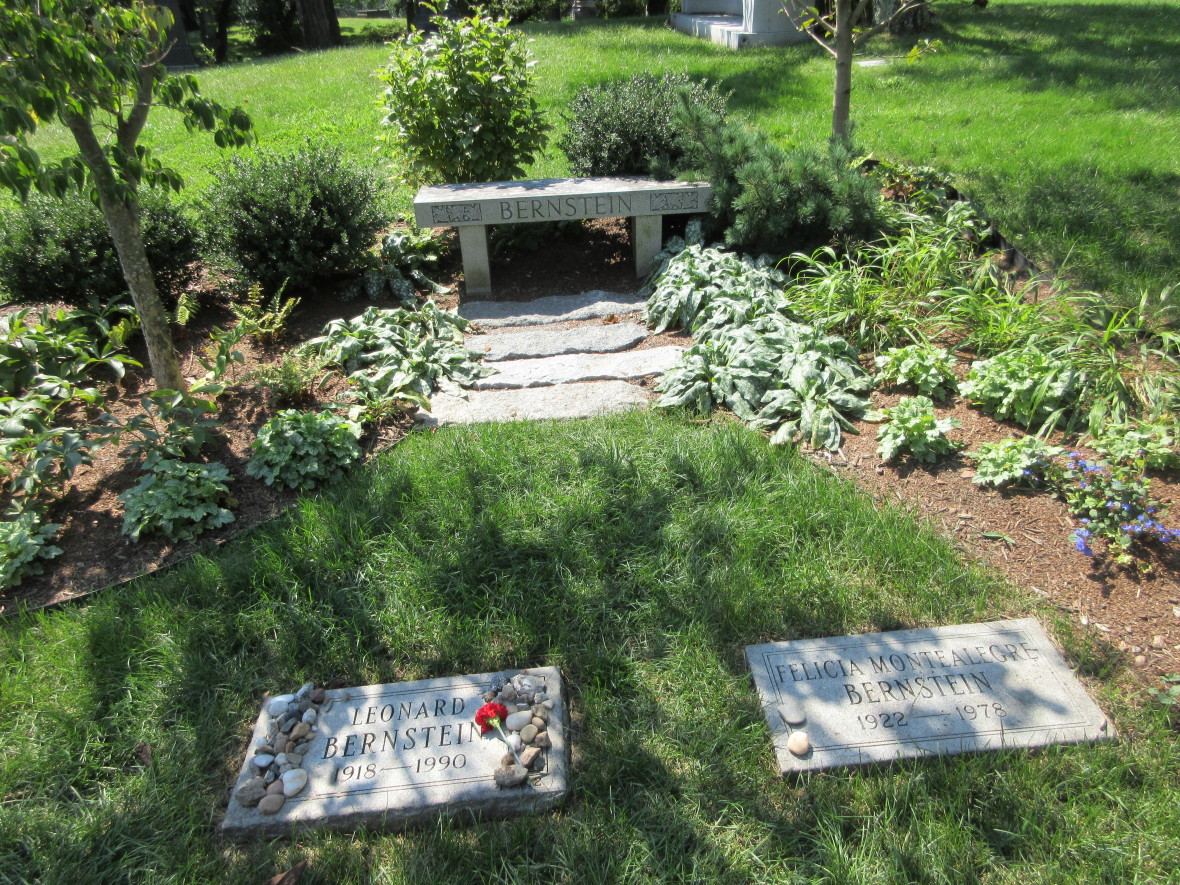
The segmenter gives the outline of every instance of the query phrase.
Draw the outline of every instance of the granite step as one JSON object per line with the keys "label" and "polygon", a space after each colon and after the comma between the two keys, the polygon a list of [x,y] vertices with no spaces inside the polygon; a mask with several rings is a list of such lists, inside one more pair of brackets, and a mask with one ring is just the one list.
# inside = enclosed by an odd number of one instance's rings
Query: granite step
{"label": "granite step", "polygon": [[496,364],[497,374],[478,380],[473,387],[479,390],[529,388],[579,382],[612,380],[627,381],[664,373],[678,362],[685,348],[678,346],[664,346],[654,348],[613,353],[578,354],[508,361]]}
{"label": "granite step", "polygon": [[599,318],[642,311],[647,303],[644,299],[635,299],[623,294],[595,290],[573,295],[549,296],[527,302],[475,301],[460,305],[459,314],[484,329],[501,328],[515,326],[533,326]]}
{"label": "granite step", "polygon": [[651,395],[640,387],[621,381],[604,381],[507,390],[468,390],[461,393],[439,393],[432,397],[430,411],[420,410],[417,414],[417,421],[425,427],[440,427],[478,423],[533,420],[585,418],[637,408],[646,408]]}
{"label": "granite step", "polygon": [[526,359],[584,353],[609,353],[625,350],[643,341],[647,336],[647,328],[633,322],[581,326],[557,331],[544,328],[535,328],[519,332],[509,332],[467,336],[465,343],[472,355],[486,362]]}

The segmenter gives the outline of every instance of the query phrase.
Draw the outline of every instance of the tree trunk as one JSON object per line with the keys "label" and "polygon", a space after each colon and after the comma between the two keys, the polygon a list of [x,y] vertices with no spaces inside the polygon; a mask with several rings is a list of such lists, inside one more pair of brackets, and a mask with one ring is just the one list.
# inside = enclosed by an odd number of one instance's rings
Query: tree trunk
{"label": "tree trunk", "polygon": [[100,189],[100,203],[114,242],[148,350],[149,362],[157,389],[186,390],[187,386],[182,376],[179,362],[172,340],[168,316],[159,297],[153,273],[144,248],[137,203],[130,204],[110,198]]}
{"label": "tree trunk", "polygon": [[[332,0],[297,0],[297,8],[302,29],[304,46],[309,49],[324,49],[339,44],[339,25]],[[335,27],[337,39],[333,40],[333,23]]]}
{"label": "tree trunk", "polygon": [[226,63],[228,56],[228,33],[232,19],[233,6],[234,0],[217,0],[215,11],[214,58],[217,64]]}
{"label": "tree trunk", "polygon": [[901,7],[905,4],[906,0],[873,0],[873,24],[888,22],[888,31],[894,35],[903,35],[917,33],[927,30],[931,23],[931,14],[930,7],[925,3],[900,16],[893,18]]}
{"label": "tree trunk", "polygon": [[157,389],[187,390],[173,343],[167,314],[159,297],[153,273],[144,248],[137,204],[133,191],[126,197],[119,197],[120,184],[93,129],[92,121],[79,115],[68,114],[61,117],[73,135],[95,183],[101,207],[115,246],[147,347],[150,367]]}
{"label": "tree trunk", "polygon": [[836,24],[835,47],[836,51],[834,96],[832,126],[832,137],[836,139],[846,139],[848,134],[854,42],[851,20],[854,0],[836,0]]}

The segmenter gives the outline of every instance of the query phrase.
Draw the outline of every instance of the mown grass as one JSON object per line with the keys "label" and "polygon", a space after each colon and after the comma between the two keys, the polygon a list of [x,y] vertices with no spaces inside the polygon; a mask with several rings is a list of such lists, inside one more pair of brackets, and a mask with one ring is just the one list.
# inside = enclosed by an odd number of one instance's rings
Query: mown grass
{"label": "mown grass", "polygon": [[[1175,882],[1179,840],[1180,747],[1160,716],[1127,695],[1129,682],[1066,632],[1060,634],[1124,737],[1118,745],[1067,747],[906,763],[890,768],[780,780],[742,653],[746,643],[1029,614],[1029,600],[958,558],[946,542],[756,434],[730,423],[704,424],[660,414],[571,423],[495,426],[415,435],[342,485],[303,501],[286,517],[180,568],[105,592],[84,604],[17,618],[0,631],[0,883],[256,883],[307,858],[305,883],[434,882]],[[570,805],[551,815],[466,826],[446,822],[400,835],[306,835],[295,841],[229,846],[214,831],[262,693],[335,676],[370,683],[543,664],[560,665],[572,700],[575,756]],[[136,754],[140,743],[152,747],[147,765]]]}
{"label": "mown grass", "polygon": [[[1174,210],[1180,177],[1180,34],[1174,26],[1177,3],[1110,0],[1004,2],[979,10],[967,3],[946,5],[939,28],[927,36],[943,40],[945,51],[911,66],[900,61],[854,71],[853,113],[861,146],[877,156],[938,167],[955,175],[963,190],[982,203],[1009,237],[1045,266],[1062,267],[1078,286],[1097,289],[1130,306],[1144,289],[1156,294],[1180,279],[1180,214]],[[734,110],[780,140],[816,141],[825,138],[830,128],[832,63],[812,44],[733,52],[665,30],[657,19],[626,21],[530,24],[524,29],[534,40],[541,103],[555,126],[555,140],[529,174],[558,176],[568,170],[555,141],[565,127],[560,116],[579,86],[641,71],[684,71],[718,80],[734,92]],[[204,91],[226,104],[245,102],[256,122],[261,144],[274,149],[314,137],[339,143],[359,161],[389,163],[375,141],[379,131],[378,88],[371,74],[386,58],[384,46],[363,46],[251,62],[201,73]],[[194,197],[206,185],[219,153],[208,138],[189,138],[175,120],[157,111],[145,136],[186,176]],[[909,43],[879,37],[867,50],[878,57],[904,54]],[[52,152],[65,147],[59,130],[42,141]],[[408,208],[410,194],[400,191],[397,205]]]}

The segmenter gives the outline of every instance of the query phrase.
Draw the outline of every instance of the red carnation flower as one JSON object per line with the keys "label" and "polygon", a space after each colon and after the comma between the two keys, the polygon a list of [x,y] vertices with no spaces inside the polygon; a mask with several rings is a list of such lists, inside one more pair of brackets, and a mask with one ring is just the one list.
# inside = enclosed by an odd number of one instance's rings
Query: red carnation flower
{"label": "red carnation flower", "polygon": [[507,708],[502,704],[496,703],[486,703],[475,713],[474,720],[481,729],[481,734],[486,734],[494,728],[499,729],[503,720],[508,716]]}

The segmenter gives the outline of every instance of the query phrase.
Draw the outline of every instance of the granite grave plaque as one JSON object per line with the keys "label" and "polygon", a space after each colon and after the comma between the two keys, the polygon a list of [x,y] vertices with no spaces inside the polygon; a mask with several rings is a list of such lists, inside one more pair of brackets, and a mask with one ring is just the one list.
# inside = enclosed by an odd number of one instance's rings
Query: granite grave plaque
{"label": "granite grave plaque", "polygon": [[[221,828],[229,836],[240,839],[285,835],[294,828],[395,829],[444,816],[491,817],[535,813],[559,804],[568,792],[568,748],[563,686],[558,668],[543,668],[318,691],[312,713],[306,714],[309,730],[296,725],[290,733],[303,735],[293,760],[306,774],[306,786],[302,774],[277,773],[266,751],[276,743],[276,713],[299,695],[270,698],[263,704]],[[520,704],[508,704],[508,713],[533,710],[543,718],[539,738],[536,725],[526,736],[544,749],[523,746],[528,776],[519,786],[499,787],[495,775],[510,749],[494,730],[485,735],[473,719],[489,692],[499,692],[506,681],[524,675],[536,689],[537,703],[520,696]],[[280,778],[296,778],[284,800],[249,794],[267,772]],[[283,755],[283,768],[291,768],[291,756]],[[519,725],[507,737],[518,739]],[[255,761],[261,749],[264,765]]]}
{"label": "granite grave plaque", "polygon": [[904,758],[1114,739],[1114,727],[1092,701],[1034,618],[998,622],[771,643],[745,648],[770,731],[783,774],[884,762]]}

